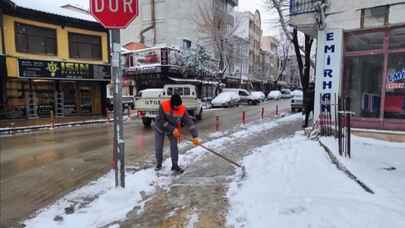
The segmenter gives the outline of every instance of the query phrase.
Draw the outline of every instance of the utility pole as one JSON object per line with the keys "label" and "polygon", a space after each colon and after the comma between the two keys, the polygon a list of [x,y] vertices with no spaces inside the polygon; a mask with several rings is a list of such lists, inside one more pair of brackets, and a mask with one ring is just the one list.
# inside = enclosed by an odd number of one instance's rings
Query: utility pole
{"label": "utility pole", "polygon": [[114,129],[113,158],[115,173],[115,183],[116,187],[120,186],[125,189],[125,150],[124,131],[123,127],[122,98],[122,78],[121,57],[120,53],[121,49],[120,40],[120,30],[114,29],[110,30],[111,36],[112,60],[111,58],[112,70],[113,92],[114,108],[114,112],[113,114],[114,118],[113,125]]}

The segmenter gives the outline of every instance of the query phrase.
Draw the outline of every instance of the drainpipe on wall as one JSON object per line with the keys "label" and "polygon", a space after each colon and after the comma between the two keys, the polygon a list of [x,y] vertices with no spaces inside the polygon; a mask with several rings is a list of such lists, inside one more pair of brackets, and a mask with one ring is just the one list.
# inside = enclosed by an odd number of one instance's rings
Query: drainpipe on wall
{"label": "drainpipe on wall", "polygon": [[146,28],[140,32],[141,41],[140,42],[144,44],[145,42],[145,36],[144,34],[149,31],[153,29],[154,30],[153,45],[153,47],[156,43],[156,22],[155,5],[155,0],[150,0],[151,8],[151,19],[152,25]]}

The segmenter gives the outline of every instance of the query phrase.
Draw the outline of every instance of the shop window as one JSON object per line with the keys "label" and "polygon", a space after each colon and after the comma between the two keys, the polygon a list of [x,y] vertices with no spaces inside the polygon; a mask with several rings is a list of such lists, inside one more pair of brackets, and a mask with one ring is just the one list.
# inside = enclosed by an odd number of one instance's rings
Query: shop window
{"label": "shop window", "polygon": [[354,33],[349,33],[346,38],[346,51],[361,51],[370,50],[383,49],[384,39],[384,32],[373,32],[369,33],[364,33],[360,34]]}
{"label": "shop window", "polygon": [[89,86],[80,86],[80,94],[81,106],[80,108],[82,113],[92,113],[93,111],[92,92],[92,88]]}
{"label": "shop window", "polygon": [[36,96],[38,108],[38,115],[42,117],[45,117],[50,116],[50,111],[54,110],[55,86],[53,81],[43,81],[39,80],[35,81],[34,79],[33,84],[33,90]]}
{"label": "shop window", "polygon": [[389,55],[388,68],[388,73],[385,91],[385,95],[384,114],[385,118],[405,119],[405,53],[395,53]]}
{"label": "shop window", "polygon": [[76,83],[74,82],[63,82],[65,83],[61,83],[62,91],[63,89],[64,99],[64,114],[66,115],[70,115],[75,114],[78,112],[77,101],[76,97],[77,99]]}
{"label": "shop window", "polygon": [[381,97],[381,93],[383,69],[384,55],[369,55],[371,56],[347,57],[346,60],[346,71],[348,82],[348,94],[352,99],[352,103],[351,108],[354,113],[355,111],[355,116],[362,117],[380,118]]}
{"label": "shop window", "polygon": [[403,27],[401,28],[394,29],[390,31],[390,49],[392,49],[405,48],[405,28]]}
{"label": "shop window", "polygon": [[16,48],[17,52],[26,53],[36,54],[57,55],[57,39],[56,30],[52,29],[34,26],[20,23],[15,23],[15,36]]}
{"label": "shop window", "polygon": [[8,118],[24,118],[25,116],[25,104],[26,104],[25,100],[24,85],[22,81],[16,80],[12,80],[8,79],[6,85],[7,89],[6,90],[8,101],[7,107],[6,108],[6,112],[3,116],[3,117]]}
{"label": "shop window", "polygon": [[85,59],[100,60],[102,59],[101,38],[98,36],[86,35],[74,33],[69,33],[69,48],[70,56],[71,58],[80,59]]}
{"label": "shop window", "polygon": [[378,27],[383,26],[388,24],[389,16],[389,7],[387,6],[380,6],[382,7],[377,7],[365,9],[362,9],[361,14],[361,27],[363,28]]}

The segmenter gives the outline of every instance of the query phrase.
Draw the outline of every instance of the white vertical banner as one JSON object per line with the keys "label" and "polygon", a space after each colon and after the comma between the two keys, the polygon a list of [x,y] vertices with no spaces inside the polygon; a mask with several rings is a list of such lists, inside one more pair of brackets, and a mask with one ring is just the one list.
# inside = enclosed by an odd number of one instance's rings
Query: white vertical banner
{"label": "white vertical banner", "polygon": [[340,93],[340,86],[342,77],[343,47],[343,29],[327,29],[323,31],[318,31],[316,66],[315,88],[314,121],[318,121],[321,112],[331,111],[332,121],[335,121],[335,95],[337,100]]}

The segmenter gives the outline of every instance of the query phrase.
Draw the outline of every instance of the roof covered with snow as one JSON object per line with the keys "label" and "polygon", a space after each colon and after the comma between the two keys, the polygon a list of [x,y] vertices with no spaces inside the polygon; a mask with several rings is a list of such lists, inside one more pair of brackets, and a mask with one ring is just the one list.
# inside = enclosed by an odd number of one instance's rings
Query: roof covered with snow
{"label": "roof covered with snow", "polygon": [[89,1],[83,0],[10,0],[18,7],[28,9],[61,16],[67,17],[93,22],[97,22],[90,14],[85,12],[89,10]]}

